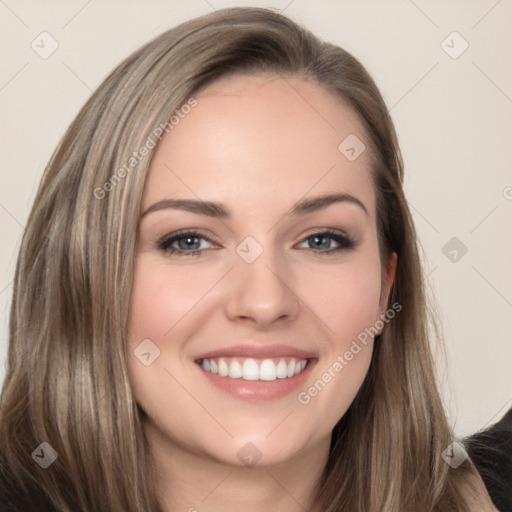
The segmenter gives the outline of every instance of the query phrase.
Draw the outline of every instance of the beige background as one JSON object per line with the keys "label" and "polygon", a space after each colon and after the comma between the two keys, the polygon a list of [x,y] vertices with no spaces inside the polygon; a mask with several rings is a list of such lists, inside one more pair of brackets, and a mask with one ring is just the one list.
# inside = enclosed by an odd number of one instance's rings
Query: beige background
{"label": "beige background", "polygon": [[[23,230],[44,166],[60,137],[81,106],[109,71],[123,58],[152,37],[189,18],[229,5],[275,6],[322,37],[346,48],[365,64],[381,88],[396,124],[406,164],[406,189],[426,255],[426,278],[436,296],[443,316],[449,362],[442,391],[458,436],[466,435],[490,423],[512,405],[512,229],[512,2],[508,0],[448,1],[303,1],[236,2],[216,0],[166,1],[48,1],[0,0],[2,69],[0,77],[1,127],[1,181],[0,204],[1,245],[0,266],[0,380],[4,379],[8,318],[16,256]],[[443,252],[444,245],[456,236],[469,250],[454,263]],[[52,42],[49,36],[38,36],[46,30],[58,44],[58,49],[44,60],[30,45],[50,50]],[[466,45],[470,44],[466,51],[454,59]]]}

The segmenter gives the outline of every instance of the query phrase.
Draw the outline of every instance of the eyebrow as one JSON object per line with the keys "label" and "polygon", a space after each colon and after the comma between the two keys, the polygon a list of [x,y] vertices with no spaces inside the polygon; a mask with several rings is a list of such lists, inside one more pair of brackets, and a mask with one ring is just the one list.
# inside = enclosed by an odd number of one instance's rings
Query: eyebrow
{"label": "eyebrow", "polygon": [[[150,213],[166,209],[174,209],[188,211],[196,214],[225,219],[231,217],[231,211],[221,203],[206,201],[187,199],[164,199],[153,204],[141,215],[141,219]],[[357,205],[368,215],[368,211],[364,204],[358,199],[350,194],[342,193],[336,193],[325,195],[299,201],[292,208],[289,214],[293,216],[300,216],[324,209],[328,207],[332,204],[346,202]]]}

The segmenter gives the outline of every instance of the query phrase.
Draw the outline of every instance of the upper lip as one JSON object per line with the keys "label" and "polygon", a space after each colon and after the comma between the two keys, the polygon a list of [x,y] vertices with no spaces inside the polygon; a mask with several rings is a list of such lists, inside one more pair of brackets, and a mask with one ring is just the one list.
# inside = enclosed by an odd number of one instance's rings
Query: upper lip
{"label": "upper lip", "polygon": [[196,360],[217,358],[224,357],[239,357],[263,359],[281,357],[295,357],[299,359],[314,359],[317,357],[314,353],[298,349],[294,347],[281,344],[269,345],[270,344],[261,345],[254,343],[244,343],[222,348],[216,349],[202,354],[196,357]]}

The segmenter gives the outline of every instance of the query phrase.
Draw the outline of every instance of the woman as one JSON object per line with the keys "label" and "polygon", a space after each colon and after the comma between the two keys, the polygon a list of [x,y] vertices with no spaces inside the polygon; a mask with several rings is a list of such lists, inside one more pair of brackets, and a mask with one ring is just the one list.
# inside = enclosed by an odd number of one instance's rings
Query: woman
{"label": "woman", "polygon": [[159,36],[121,63],[92,96],[70,127],[48,165],[29,219],[18,259],[11,316],[8,371],[3,390],[0,428],[3,494],[14,510],[53,509],[63,511],[283,510],[340,511],[495,511],[474,465],[459,451],[457,464],[450,464],[454,445],[436,386],[427,334],[427,315],[415,231],[402,189],[402,162],[393,125],[378,89],[362,65],[343,49],[321,41],[283,16],[266,9],[236,8],[197,18]]}

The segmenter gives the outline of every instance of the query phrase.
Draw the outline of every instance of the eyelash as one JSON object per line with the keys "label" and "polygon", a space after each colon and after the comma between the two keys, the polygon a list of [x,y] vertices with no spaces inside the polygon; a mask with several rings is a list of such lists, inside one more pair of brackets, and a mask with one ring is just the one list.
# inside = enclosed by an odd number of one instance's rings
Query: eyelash
{"label": "eyelash", "polygon": [[[194,230],[188,230],[165,236],[156,242],[159,250],[168,255],[175,254],[179,256],[196,256],[205,250],[197,249],[189,251],[181,249],[176,249],[171,247],[174,242],[188,238],[196,238],[208,241],[209,243],[216,244],[212,239]],[[301,243],[313,238],[329,238],[338,243],[340,247],[332,249],[322,250],[317,251],[311,248],[307,249],[320,254],[327,254],[340,252],[344,250],[350,250],[354,249],[356,245],[356,241],[348,235],[327,229],[312,234],[303,239]]]}

